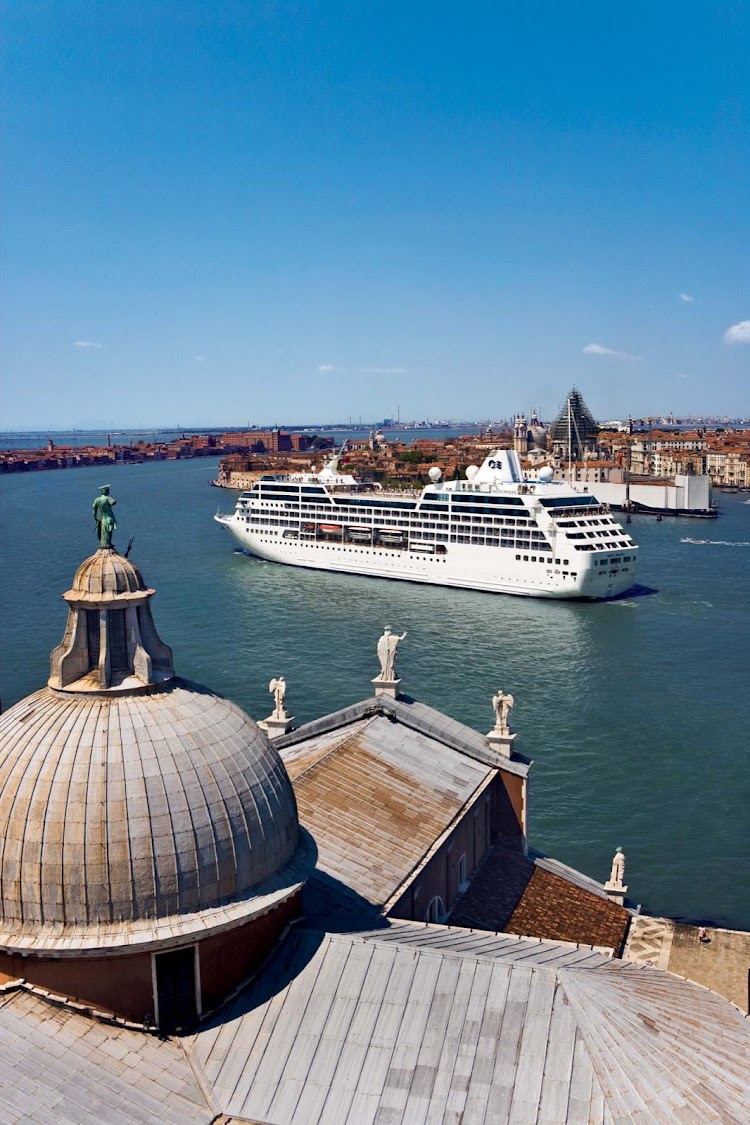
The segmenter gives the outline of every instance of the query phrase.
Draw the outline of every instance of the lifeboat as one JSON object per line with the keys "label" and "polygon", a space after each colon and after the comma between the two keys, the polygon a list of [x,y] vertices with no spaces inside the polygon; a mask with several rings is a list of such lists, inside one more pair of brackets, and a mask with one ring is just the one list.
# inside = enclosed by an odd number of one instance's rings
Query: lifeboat
{"label": "lifeboat", "polygon": [[325,524],[321,523],[319,526],[319,530],[324,534],[333,534],[340,535],[342,531],[342,525],[338,524]]}
{"label": "lifeboat", "polygon": [[347,537],[353,541],[358,542],[370,542],[372,537],[372,528],[364,525],[350,525],[346,527]]}
{"label": "lifeboat", "polygon": [[402,545],[404,541],[404,534],[402,531],[394,529],[379,529],[377,533],[379,539],[382,543],[390,545]]}

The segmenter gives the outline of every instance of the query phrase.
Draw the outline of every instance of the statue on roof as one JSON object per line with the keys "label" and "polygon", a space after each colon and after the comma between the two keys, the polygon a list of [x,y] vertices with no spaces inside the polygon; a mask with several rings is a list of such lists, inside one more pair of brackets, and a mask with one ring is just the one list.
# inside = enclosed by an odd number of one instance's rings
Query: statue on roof
{"label": "statue on roof", "polygon": [[269,692],[273,694],[274,698],[274,709],[272,718],[277,719],[286,719],[287,717],[284,705],[284,701],[286,693],[286,682],[284,677],[272,678],[269,684]]}
{"label": "statue on roof", "polygon": [[392,633],[390,626],[385,626],[383,634],[380,638],[377,645],[377,653],[381,668],[380,679],[392,682],[397,679],[395,668],[396,651],[399,643],[405,639],[407,635],[406,631],[400,636]]}
{"label": "statue on roof", "polygon": [[96,531],[99,541],[99,548],[112,549],[112,535],[117,526],[113,510],[116,501],[109,496],[110,486],[101,486],[99,490],[100,494],[93,502],[93,514],[96,525]]}
{"label": "statue on roof", "polygon": [[510,711],[514,705],[514,696],[499,689],[492,699],[492,703],[496,721],[495,730],[502,734],[510,734],[509,717]]}
{"label": "statue on roof", "polygon": [[614,887],[623,887],[624,883],[625,867],[626,858],[622,851],[622,848],[618,846],[614,855],[611,868],[610,879],[608,885]]}

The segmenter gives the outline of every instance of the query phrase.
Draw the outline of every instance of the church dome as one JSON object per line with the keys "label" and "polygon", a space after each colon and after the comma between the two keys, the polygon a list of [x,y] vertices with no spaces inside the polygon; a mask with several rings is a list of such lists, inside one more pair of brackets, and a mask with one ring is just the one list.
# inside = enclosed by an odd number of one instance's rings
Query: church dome
{"label": "church dome", "polygon": [[107,544],[81,564],[67,593],[68,618],[62,642],[52,652],[49,684],[0,715],[0,947],[32,950],[113,949],[135,944],[153,945],[243,923],[287,900],[302,885],[314,863],[314,846],[299,825],[294,793],[282,761],[266,735],[240,708],[212,691],[175,677],[171,649],[160,640],[149,607],[155,591],[146,586],[138,567]]}
{"label": "church dome", "polygon": [[105,695],[69,694],[44,688],[10,708],[0,720],[0,945],[8,934],[34,932],[44,945],[44,933],[62,936],[70,929],[85,929],[102,937],[136,922],[143,935],[178,916],[190,915],[274,889],[276,878],[292,860],[300,842],[296,803],[285,768],[267,737],[240,708],[211,691],[174,679],[168,686],[146,693]]}
{"label": "church dome", "polygon": [[65,595],[66,600],[72,600],[74,596],[81,596],[83,601],[88,598],[133,593],[145,593],[147,589],[139,568],[127,558],[119,554],[113,549],[100,549],[83,561],[76,572],[71,590]]}

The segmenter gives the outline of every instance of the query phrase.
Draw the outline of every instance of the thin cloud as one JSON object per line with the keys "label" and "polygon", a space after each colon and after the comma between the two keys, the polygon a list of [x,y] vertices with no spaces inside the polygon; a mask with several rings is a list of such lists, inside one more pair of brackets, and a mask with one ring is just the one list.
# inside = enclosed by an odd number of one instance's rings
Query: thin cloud
{"label": "thin cloud", "polygon": [[409,374],[409,369],[396,367],[389,368],[387,367],[369,367],[360,369],[360,374],[371,375],[394,376]]}
{"label": "thin cloud", "polygon": [[635,361],[643,358],[639,356],[612,349],[606,346],[592,342],[583,347],[582,351],[586,354],[595,356],[615,358],[623,360]]}
{"label": "thin cloud", "polygon": [[329,364],[320,364],[316,369],[318,373],[331,373],[340,370],[335,365]]}
{"label": "thin cloud", "polygon": [[100,349],[104,346],[100,343],[88,340],[78,340],[73,342],[74,347],[82,349]]}
{"label": "thin cloud", "polygon": [[750,343],[750,320],[743,320],[729,327],[724,334],[724,341],[730,345]]}
{"label": "thin cloud", "polygon": [[197,354],[193,356],[193,362],[201,364],[207,362],[207,357],[201,354]]}
{"label": "thin cloud", "polygon": [[684,292],[680,292],[679,296],[681,301],[685,303],[694,303],[695,299],[693,296]]}

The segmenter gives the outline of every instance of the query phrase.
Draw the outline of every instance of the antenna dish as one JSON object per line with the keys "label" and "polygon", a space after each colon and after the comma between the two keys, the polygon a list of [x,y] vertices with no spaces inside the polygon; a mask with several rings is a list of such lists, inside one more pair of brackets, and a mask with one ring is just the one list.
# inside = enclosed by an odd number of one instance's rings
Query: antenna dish
{"label": "antenna dish", "polygon": [[430,468],[428,474],[429,478],[432,483],[437,483],[441,479],[442,473],[441,469],[436,466]]}
{"label": "antenna dish", "polygon": [[552,466],[545,466],[538,472],[538,480],[542,483],[549,483],[553,481],[554,473]]}
{"label": "antenna dish", "polygon": [[468,481],[473,481],[479,471],[479,467],[475,465],[469,465],[466,470],[466,477]]}

